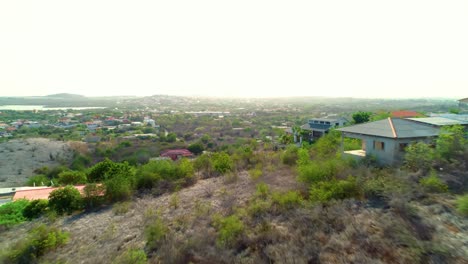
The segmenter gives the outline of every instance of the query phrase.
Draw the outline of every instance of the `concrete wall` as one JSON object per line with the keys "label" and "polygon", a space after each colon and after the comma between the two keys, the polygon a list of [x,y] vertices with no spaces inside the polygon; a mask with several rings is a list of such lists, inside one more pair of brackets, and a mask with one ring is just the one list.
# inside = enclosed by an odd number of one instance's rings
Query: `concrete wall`
{"label": "concrete wall", "polygon": [[[399,139],[379,137],[376,137],[361,135],[355,138],[361,138],[365,146],[366,156],[372,155],[377,158],[378,163],[385,165],[392,165],[401,164],[404,159],[404,146],[400,146],[400,144],[410,144],[416,142],[424,142],[429,143],[433,140],[430,138],[421,138],[403,139]],[[383,149],[378,148],[379,143],[374,142],[382,142],[384,145]]]}

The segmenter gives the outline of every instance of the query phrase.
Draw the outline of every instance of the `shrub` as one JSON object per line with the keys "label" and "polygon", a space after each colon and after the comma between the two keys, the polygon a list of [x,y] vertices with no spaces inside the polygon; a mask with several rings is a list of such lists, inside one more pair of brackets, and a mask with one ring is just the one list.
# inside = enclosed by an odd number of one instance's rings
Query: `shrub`
{"label": "shrub", "polygon": [[140,249],[129,249],[126,251],[121,255],[115,259],[113,263],[118,264],[146,264],[147,262],[147,257],[144,251]]}
{"label": "shrub", "polygon": [[146,245],[149,251],[155,250],[160,246],[162,241],[165,237],[168,231],[169,231],[168,227],[164,224],[160,218],[161,217],[156,217],[155,219],[146,226],[145,231],[146,241],[147,239]]}
{"label": "shrub", "polygon": [[28,200],[23,199],[12,202],[8,203],[7,203],[1,206],[0,207],[0,226],[5,226],[7,227],[25,221],[26,219],[23,214],[23,212],[25,208],[29,204]]}
{"label": "shrub", "polygon": [[289,191],[285,193],[273,193],[272,197],[273,203],[279,206],[280,208],[285,209],[291,209],[298,205],[302,204],[303,200],[299,192],[295,191]]}
{"label": "shrub", "polygon": [[270,210],[272,203],[269,201],[255,199],[251,201],[247,209],[248,213],[253,217],[257,217],[262,215]]}
{"label": "shrub", "polygon": [[38,263],[38,258],[43,255],[49,251],[53,250],[67,243],[69,238],[69,233],[61,231],[57,229],[52,227],[48,227],[42,224],[33,228],[29,233],[28,237],[16,243],[6,254],[5,259],[5,263]]}
{"label": "shrub", "polygon": [[133,168],[126,162],[120,163],[113,162],[107,158],[103,161],[98,163],[91,168],[87,176],[90,182],[98,182],[103,181],[107,179],[112,178],[116,175],[123,175],[134,176]]}
{"label": "shrub", "polygon": [[112,210],[115,215],[122,215],[126,213],[130,210],[131,204],[132,203],[127,201],[125,202],[115,203],[113,206]]}
{"label": "shrub", "polygon": [[468,194],[466,194],[457,198],[456,203],[457,211],[461,214],[468,216]]}
{"label": "shrub", "polygon": [[190,145],[189,145],[187,149],[196,155],[201,154],[203,152],[204,148],[204,146],[200,143],[194,143]]}
{"label": "shrub", "polygon": [[137,188],[140,189],[151,189],[157,186],[158,182],[161,180],[161,176],[157,173],[145,170],[137,172]]}
{"label": "shrub", "polygon": [[264,183],[260,183],[256,185],[256,192],[255,194],[256,196],[264,199],[267,198],[268,195],[270,191],[268,185]]}
{"label": "shrub", "polygon": [[48,207],[48,200],[42,199],[37,199],[39,200],[34,200],[29,203],[24,209],[23,212],[23,216],[29,219],[37,218],[38,217],[45,213]]}
{"label": "shrub", "polygon": [[103,195],[102,195],[104,192],[105,186],[96,184],[94,183],[89,183],[91,184],[87,184],[84,188],[84,193],[83,202],[86,209],[90,209],[95,208],[101,205],[103,201]]}
{"label": "shrub", "polygon": [[319,182],[311,186],[310,191],[310,195],[309,197],[311,201],[316,202],[325,202],[334,199],[344,199],[358,196],[359,192],[357,184],[355,177],[350,176],[345,180],[335,180]]}
{"label": "shrub", "polygon": [[455,125],[450,127],[444,127],[441,132],[436,142],[436,150],[438,155],[444,159],[449,160],[458,156],[462,155],[467,141],[465,138],[465,131],[463,126],[459,125]]}
{"label": "shrub", "polygon": [[30,186],[46,186],[50,185],[50,179],[46,176],[42,174],[38,174],[40,175],[35,175],[29,178],[27,182],[27,185]]}
{"label": "shrub", "polygon": [[251,179],[254,180],[256,180],[261,177],[263,173],[261,169],[256,168],[254,169],[249,170],[249,174]]}
{"label": "shrub", "polygon": [[291,145],[287,147],[286,150],[282,153],[281,158],[282,163],[290,166],[295,165],[298,158],[298,152],[299,148],[298,147],[294,145]]}
{"label": "shrub", "polygon": [[232,215],[227,217],[223,217],[215,216],[214,219],[214,225],[218,231],[218,235],[217,244],[220,246],[228,246],[234,243],[239,236],[243,233],[244,229],[244,225],[237,215]]}
{"label": "shrub", "polygon": [[339,171],[343,170],[347,166],[344,161],[337,158],[332,159],[328,159],[322,162],[318,161],[312,161],[308,164],[298,166],[298,180],[307,184],[315,183],[320,181],[331,180]]}
{"label": "shrub", "polygon": [[419,183],[428,191],[431,192],[446,192],[448,191],[448,187],[437,175],[435,171],[431,171],[430,176],[420,179]]}
{"label": "shrub", "polygon": [[111,178],[105,181],[104,185],[105,187],[105,195],[108,200],[113,202],[118,201],[126,200],[126,199],[130,198],[133,192],[133,184],[132,179],[131,179],[125,175],[120,174],[122,175],[115,175]]}
{"label": "shrub", "polygon": [[49,196],[49,205],[51,209],[55,210],[58,214],[67,213],[71,213],[76,210],[80,209],[82,206],[82,198],[80,193],[75,187],[71,186],[65,186],[67,187],[57,189],[51,192]]}
{"label": "shrub", "polygon": [[58,176],[58,183],[62,185],[68,185],[83,184],[87,182],[87,178],[85,173],[84,172],[76,171],[62,171]]}
{"label": "shrub", "polygon": [[224,174],[228,172],[233,170],[234,166],[233,162],[231,158],[228,154],[224,152],[219,152],[221,153],[217,153],[213,154],[212,158],[212,162],[214,170],[220,174]]}
{"label": "shrub", "polygon": [[420,169],[425,170],[429,169],[434,159],[434,152],[432,148],[428,145],[422,142],[420,142],[413,144],[409,145],[406,149],[405,160],[404,160],[406,167],[413,171],[416,171]]}

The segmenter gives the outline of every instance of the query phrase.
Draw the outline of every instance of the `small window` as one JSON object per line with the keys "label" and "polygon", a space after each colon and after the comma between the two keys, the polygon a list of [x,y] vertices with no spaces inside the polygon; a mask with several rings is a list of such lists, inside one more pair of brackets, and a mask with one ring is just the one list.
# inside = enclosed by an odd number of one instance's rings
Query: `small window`
{"label": "small window", "polygon": [[408,143],[400,143],[399,146],[399,150],[402,152],[404,152],[408,145]]}
{"label": "small window", "polygon": [[320,124],[324,124],[324,121],[320,121]]}
{"label": "small window", "polygon": [[339,123],[335,123],[335,126],[339,126]]}
{"label": "small window", "polygon": [[385,149],[385,145],[384,142],[378,141],[374,141],[374,149],[379,150],[383,150]]}
{"label": "small window", "polygon": [[329,123],[331,122],[326,122],[327,125],[331,124]]}

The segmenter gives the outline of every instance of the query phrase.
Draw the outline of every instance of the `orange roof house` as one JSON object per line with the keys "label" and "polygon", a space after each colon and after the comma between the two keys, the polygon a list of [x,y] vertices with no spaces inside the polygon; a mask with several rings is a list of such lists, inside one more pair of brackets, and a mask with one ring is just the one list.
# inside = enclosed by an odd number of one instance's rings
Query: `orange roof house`
{"label": "orange roof house", "polygon": [[422,117],[423,115],[415,111],[401,110],[402,111],[397,111],[391,112],[391,117],[398,118],[409,118],[418,117]]}
{"label": "orange roof house", "polygon": [[[23,190],[16,191],[16,192],[13,198],[13,201],[20,199],[34,200],[41,199],[48,199],[51,192],[62,187],[51,187],[47,188]],[[84,189],[85,185],[76,185],[78,186],[74,186],[81,194],[82,196],[84,193]]]}
{"label": "orange roof house", "polygon": [[186,149],[174,149],[170,150],[163,151],[160,156],[163,157],[168,157],[172,159],[172,160],[176,160],[182,157],[192,157],[193,155],[193,153]]}

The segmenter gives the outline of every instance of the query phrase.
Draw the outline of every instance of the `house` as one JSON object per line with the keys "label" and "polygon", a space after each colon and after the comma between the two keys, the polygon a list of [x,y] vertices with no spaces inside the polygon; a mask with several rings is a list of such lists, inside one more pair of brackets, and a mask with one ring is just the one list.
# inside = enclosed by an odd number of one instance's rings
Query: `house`
{"label": "house", "polygon": [[443,117],[433,116],[434,117],[418,118],[408,118],[408,120],[435,127],[449,126],[454,125],[461,125],[467,127],[468,127],[468,120],[465,121],[456,119]]}
{"label": "house", "polygon": [[193,157],[193,153],[186,149],[174,149],[170,150],[166,150],[162,152],[161,157],[168,157],[172,159],[172,160],[176,160],[182,157]]}
{"label": "house", "polygon": [[401,110],[399,111],[394,111],[390,113],[390,116],[396,118],[409,118],[422,117],[423,115],[415,111]]}
{"label": "house", "polygon": [[464,110],[468,110],[468,98],[466,98],[458,100],[459,109],[463,111]]}
{"label": "house", "polygon": [[338,127],[346,125],[349,121],[347,119],[340,117],[326,117],[324,118],[320,118],[310,119],[307,123],[302,126],[301,125],[301,129],[309,133],[309,138],[307,139],[311,141],[316,140],[326,134],[331,128]]}
{"label": "house", "polygon": [[[34,200],[41,199],[48,199],[49,196],[51,192],[59,188],[57,187],[47,187],[45,188],[38,188],[22,190],[17,190],[13,197],[13,201],[20,199]],[[84,193],[84,189],[85,185],[76,185],[78,186],[73,186],[83,195]]]}
{"label": "house", "polygon": [[359,159],[369,156],[374,156],[381,165],[393,165],[403,162],[405,148],[410,144],[414,142],[422,142],[431,143],[439,134],[439,128],[406,119],[390,118],[386,119],[342,128],[336,129],[342,133],[342,140],[344,137],[360,139],[362,143],[362,149],[358,150],[343,151],[346,156],[350,156]]}

